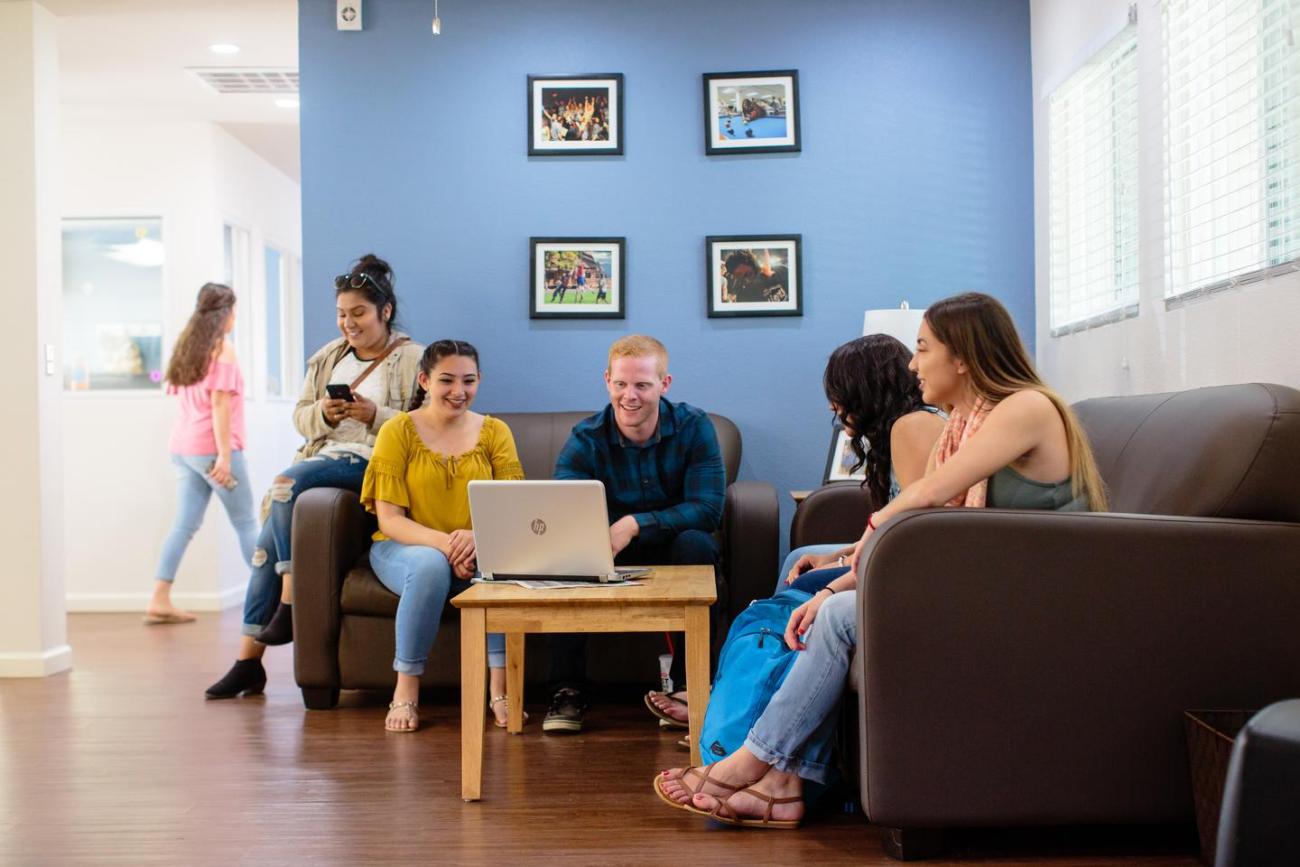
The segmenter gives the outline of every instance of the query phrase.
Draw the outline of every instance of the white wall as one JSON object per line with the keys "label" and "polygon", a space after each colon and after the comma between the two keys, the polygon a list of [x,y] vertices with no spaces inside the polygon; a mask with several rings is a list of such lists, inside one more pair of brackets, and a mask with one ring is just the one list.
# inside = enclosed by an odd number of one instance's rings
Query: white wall
{"label": "white wall", "polygon": [[[164,356],[191,313],[197,287],[222,275],[222,222],[227,219],[251,229],[254,259],[252,297],[241,299],[239,315],[256,329],[261,287],[262,234],[270,234],[296,255],[300,252],[299,186],[212,124],[119,122],[69,116],[63,126],[63,214],[71,217],[162,216],[167,259],[163,272]],[[174,480],[166,446],[176,407],[161,392],[97,394],[92,392],[64,395],[65,538],[69,610],[140,610],[149,596],[162,541],[170,528],[175,502]],[[180,605],[206,611],[241,602],[247,573],[223,510],[213,497],[203,527],[194,539],[177,575],[174,597]],[[254,390],[246,405],[252,489],[258,502],[274,470],[291,455],[278,428],[288,427],[287,407],[267,405]],[[254,359],[240,359],[247,379],[254,380]]]}
{"label": "white wall", "polygon": [[60,378],[45,371],[45,348],[58,346],[61,307],[58,198],[59,76],[55,20],[45,9],[31,2],[0,3],[0,119],[5,129],[0,141],[0,256],[7,270],[0,289],[10,329],[0,344],[0,368],[6,372],[6,424],[0,427],[0,449],[6,457],[4,479],[7,496],[0,508],[0,548],[6,553],[3,571],[4,605],[0,607],[0,677],[49,675],[67,668],[71,663],[63,599]]}
{"label": "white wall", "polygon": [[1128,15],[1129,0],[1030,0],[1034,110],[1036,295],[1038,364],[1044,377],[1070,401],[1101,395],[1140,394],[1247,381],[1269,381],[1300,387],[1300,341],[1295,337],[1300,321],[1300,273],[1212,295],[1168,311],[1163,300],[1164,274],[1163,158],[1161,20],[1158,0],[1138,2],[1140,277],[1139,317],[1055,338],[1049,327],[1048,95],[1123,26]]}
{"label": "white wall", "polygon": [[[265,398],[265,311],[263,248],[267,243],[299,260],[301,255],[300,186],[222,128],[213,127],[213,190],[218,221],[250,229],[254,279],[252,297],[243,299],[242,322],[251,330],[251,358],[241,358],[242,367],[256,398],[246,404],[247,441],[245,451],[257,504],[275,474],[290,463],[293,453],[303,442],[292,426],[291,415],[302,376],[302,316],[296,293],[290,292],[292,303],[286,315],[293,335],[282,346],[282,352],[295,361],[296,377],[288,383],[287,398]],[[219,524],[217,545],[222,598],[242,604],[248,569],[242,561],[235,533],[213,507],[208,524]],[[327,299],[333,304],[332,286]]]}

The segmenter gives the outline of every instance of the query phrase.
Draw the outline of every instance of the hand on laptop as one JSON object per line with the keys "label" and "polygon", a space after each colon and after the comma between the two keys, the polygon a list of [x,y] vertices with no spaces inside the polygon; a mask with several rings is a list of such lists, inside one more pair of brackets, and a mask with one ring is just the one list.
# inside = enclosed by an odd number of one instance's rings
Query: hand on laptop
{"label": "hand on laptop", "polygon": [[612,551],[615,557],[624,549],[639,532],[639,527],[634,516],[629,515],[620,519],[610,526],[610,541]]}

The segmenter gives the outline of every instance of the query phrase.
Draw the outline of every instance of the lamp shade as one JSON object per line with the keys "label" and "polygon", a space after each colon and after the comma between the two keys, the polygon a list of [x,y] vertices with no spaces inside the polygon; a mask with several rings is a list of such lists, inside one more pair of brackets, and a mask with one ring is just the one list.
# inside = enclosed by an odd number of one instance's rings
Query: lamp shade
{"label": "lamp shade", "polygon": [[902,308],[865,310],[862,336],[879,333],[894,337],[910,350],[914,348],[917,336],[925,311],[924,309],[912,309],[904,305]]}

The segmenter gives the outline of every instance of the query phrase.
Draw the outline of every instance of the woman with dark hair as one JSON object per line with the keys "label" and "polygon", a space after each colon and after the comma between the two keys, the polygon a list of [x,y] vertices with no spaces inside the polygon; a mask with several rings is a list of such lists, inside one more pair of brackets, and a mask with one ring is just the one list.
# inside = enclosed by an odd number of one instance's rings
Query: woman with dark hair
{"label": "woman with dark hair", "polygon": [[169,449],[177,477],[178,505],[174,524],[162,548],[153,594],[143,620],[148,625],[194,622],[194,615],[174,607],[170,594],[177,569],[192,537],[200,527],[210,496],[215,492],[237,534],[245,562],[252,558],[256,529],[247,470],[242,453],[245,437],[242,376],[233,344],[225,338],[234,328],[236,296],[228,286],[209,282],[200,289],[192,315],[177,340],[166,374],[167,392],[179,398],[179,411],[170,436]]}
{"label": "woman with dark hair", "polygon": [[[926,461],[944,425],[933,409],[925,404],[915,376],[907,369],[913,354],[896,339],[882,333],[853,339],[837,348],[830,356],[823,375],[823,389],[831,408],[848,435],[857,460],[851,471],[866,467],[866,478],[862,484],[872,505],[881,506],[893,498],[899,490],[922,476]],[[798,580],[802,575],[829,567],[844,567],[855,546],[850,543],[805,546],[791,551],[777,576],[776,593]],[[686,690],[668,694],[653,690],[644,697],[650,711],[670,726],[686,727],[688,718]],[[828,573],[819,573],[823,582]]]}
{"label": "woman with dark hair", "polygon": [[[943,427],[943,422],[923,400],[917,379],[908,368],[913,354],[898,340],[882,333],[851,340],[833,352],[823,376],[824,393],[849,438],[850,447],[857,459],[850,472],[865,468],[866,477],[862,484],[873,505],[883,505],[893,499],[903,487],[922,477],[927,459]],[[790,552],[778,576],[777,590],[809,571],[846,563],[854,544],[848,544],[807,546]]]}
{"label": "woman with dark hair", "polygon": [[[825,783],[829,775],[825,757],[857,637],[858,603],[856,591],[860,557],[875,531],[898,514],[914,509],[940,507],[991,507],[1063,511],[1106,510],[1106,494],[1086,435],[1068,405],[1040,379],[1005,308],[988,294],[968,293],[940,301],[925,311],[912,364],[927,403],[945,408],[950,415],[923,477],[871,516],[851,556],[851,567],[792,613],[784,637],[789,648],[800,652],[788,675],[750,730],[743,746],[705,771],[691,768],[666,770],[654,779],[654,789],[669,805],[730,824],[795,829],[803,819],[803,779]],[[979,551],[953,550],[954,569]]]}
{"label": "woman with dark hair", "polygon": [[253,569],[246,594],[241,642],[235,664],[226,675],[205,691],[212,700],[262,692],[266,678],[261,659],[266,647],[292,641],[291,525],[294,502],[304,490],[317,487],[339,487],[359,492],[376,438],[383,424],[403,409],[410,399],[422,349],[394,327],[397,311],[392,269],[381,259],[368,253],[335,280],[337,321],[341,336],[325,345],[308,360],[305,379],[292,419],[306,441],[295,456],[293,465],[277,475],[263,504],[263,526],[251,559]]}
{"label": "woman with dark hair", "polygon": [[[418,387],[409,412],[398,414],[380,431],[361,491],[361,501],[379,520],[369,558],[379,581],[400,597],[395,622],[395,669],[398,679],[384,727],[391,732],[414,732],[419,726],[418,703],[420,681],[454,579],[459,592],[476,573],[476,551],[469,505],[468,482],[483,479],[515,480],[524,478],[512,434],[505,422],[470,411],[481,380],[478,352],[469,342],[442,339],[430,345],[419,362]],[[490,709],[499,728],[506,724],[504,635],[494,633],[488,637],[488,662],[490,670]]]}

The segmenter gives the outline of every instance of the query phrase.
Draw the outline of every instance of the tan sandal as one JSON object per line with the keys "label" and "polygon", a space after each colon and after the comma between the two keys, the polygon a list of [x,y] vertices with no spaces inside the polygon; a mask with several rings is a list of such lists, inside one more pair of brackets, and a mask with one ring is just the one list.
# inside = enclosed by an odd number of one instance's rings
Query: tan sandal
{"label": "tan sandal", "polygon": [[[397,733],[410,733],[418,730],[420,722],[418,711],[418,703],[411,701],[395,701],[390,703],[388,707],[389,713],[385,721],[385,730]],[[410,724],[410,727],[397,727],[391,723],[397,719]],[[403,712],[399,715],[393,715],[393,711]]]}
{"label": "tan sandal", "polygon": [[[803,797],[775,798],[762,792],[754,790],[751,784],[744,787],[739,787],[718,799],[718,804],[713,811],[705,813],[709,818],[722,823],[742,827],[752,827],[779,830],[794,830],[800,827],[802,819],[788,820],[776,820],[770,819],[774,805],[801,802]],[[766,802],[763,818],[742,818],[736,810],[729,805],[730,799],[743,792]],[[731,816],[724,816],[721,812],[725,807]]]}
{"label": "tan sandal", "polygon": [[[677,779],[688,790],[690,798],[684,803],[680,802],[671,797],[661,787],[661,780],[666,779],[663,773],[656,775],[653,781],[654,790],[659,798],[672,807],[705,816],[709,816],[710,812],[701,810],[694,806],[691,801],[695,795],[701,792],[707,783],[727,791],[728,797],[746,786],[736,786],[717,780],[711,780],[709,776],[714,765],[710,764],[702,769],[697,767],[687,767]],[[688,776],[693,773],[701,778],[698,785],[692,788]]]}
{"label": "tan sandal", "polygon": [[671,728],[684,729],[688,728],[688,722],[677,720],[655,705],[653,700],[656,695],[666,699],[671,703],[680,705],[685,709],[688,705],[687,700],[677,697],[687,695],[686,690],[681,690],[671,693],[665,693],[657,691],[649,691],[643,698],[646,707],[659,721],[660,728]]}
{"label": "tan sandal", "polygon": [[[492,717],[494,726],[505,729],[508,725],[508,715],[506,722],[499,721],[495,713],[495,705],[503,702],[507,703],[507,715],[508,713],[508,697],[505,695],[498,695],[490,698],[488,702],[488,709]],[[523,712],[523,722],[526,723],[529,718],[529,713]]]}
{"label": "tan sandal", "polygon": [[197,616],[189,612],[175,611],[160,613],[146,612],[142,622],[146,625],[167,625],[192,623],[197,620]]}

